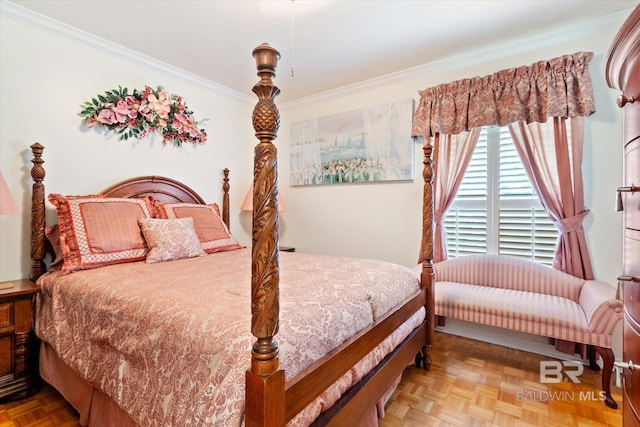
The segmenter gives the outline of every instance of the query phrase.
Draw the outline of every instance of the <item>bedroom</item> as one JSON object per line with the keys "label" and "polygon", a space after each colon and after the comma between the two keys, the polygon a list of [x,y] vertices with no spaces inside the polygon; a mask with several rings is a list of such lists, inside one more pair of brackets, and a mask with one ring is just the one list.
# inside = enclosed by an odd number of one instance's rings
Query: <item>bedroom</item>
{"label": "bedroom", "polygon": [[[68,29],[49,28],[47,22],[31,16],[31,20],[2,11],[2,84],[1,169],[22,212],[29,210],[28,145],[38,141],[46,147],[47,189],[63,188],[66,193],[85,194],[136,174],[158,174],[173,177],[189,184],[207,200],[218,201],[222,197],[218,177],[225,166],[232,170],[231,230],[243,244],[250,244],[250,218],[238,208],[251,182],[254,135],[247,121],[255,102],[249,88],[256,82],[249,50],[241,54],[253,76],[243,95],[150,60],[133,57],[99,40],[82,41],[83,35],[64,33]],[[588,120],[589,134],[585,156],[586,203],[593,213],[584,221],[597,278],[615,284],[621,253],[621,237],[610,232],[621,228],[621,217],[614,211],[610,188],[619,186],[621,146],[607,142],[620,140],[621,119],[614,106],[617,93],[607,88],[603,78],[606,50],[633,3],[629,1],[627,10],[562,37],[554,34],[531,38],[529,50],[519,46],[501,57],[482,51],[459,60],[457,64],[441,64],[341,90],[288,103],[276,100],[281,111],[281,130],[278,140],[281,193],[288,209],[281,214],[281,244],[296,247],[296,251],[386,259],[405,265],[413,264],[419,249],[421,183],[419,178],[421,146],[415,145],[416,178],[412,183],[345,186],[289,187],[288,126],[297,121],[384,102],[417,97],[417,91],[439,83],[495,71],[581,50],[596,52],[590,67],[594,83],[597,113]],[[80,104],[99,92],[120,84],[133,87],[159,84],[184,96],[197,116],[210,119],[204,124],[210,139],[199,147],[163,147],[159,141],[143,140],[135,144],[119,142],[115,136],[82,127],[78,115]],[[24,215],[1,217],[1,281],[24,277],[29,270],[28,249],[29,224]],[[288,70],[283,65],[275,81],[285,95]],[[59,173],[73,165],[72,173]],[[287,46],[277,46],[285,56]],[[376,215],[361,214],[376,211]]]}

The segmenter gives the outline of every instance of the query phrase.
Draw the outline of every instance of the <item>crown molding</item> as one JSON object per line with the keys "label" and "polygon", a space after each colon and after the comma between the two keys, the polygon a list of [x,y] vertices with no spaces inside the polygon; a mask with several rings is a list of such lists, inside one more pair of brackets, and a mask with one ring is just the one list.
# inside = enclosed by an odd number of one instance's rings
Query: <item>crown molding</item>
{"label": "crown molding", "polygon": [[[281,103],[280,108],[287,108],[366,90],[383,85],[395,84],[404,80],[419,78],[430,73],[444,72],[509,56],[523,51],[522,45],[532,49],[542,48],[583,37],[602,30],[622,23],[633,10],[629,9],[592,20],[582,21],[560,29],[509,40],[503,43],[494,44],[429,63],[327,91]],[[28,24],[43,30],[92,47],[182,78],[224,95],[232,97],[240,101],[254,103],[253,98],[212,81],[140,53],[20,6],[7,0],[0,0],[0,14]]]}
{"label": "crown molding", "polygon": [[144,65],[186,80],[226,96],[229,96],[243,102],[253,102],[251,97],[209,80],[153,58],[109,41],[74,27],[28,9],[6,0],[0,0],[0,15],[25,23],[46,32],[104,51],[130,61]]}
{"label": "crown molding", "polygon": [[539,33],[509,40],[502,43],[489,45],[436,61],[349,85],[305,97],[292,100],[281,104],[281,108],[288,108],[367,90],[377,87],[394,84],[402,81],[420,78],[431,73],[437,73],[449,71],[517,54],[523,52],[523,45],[528,50],[538,49],[581,38],[605,29],[616,28],[622,24],[633,9],[629,9],[592,20],[588,20],[574,23],[561,29]]}

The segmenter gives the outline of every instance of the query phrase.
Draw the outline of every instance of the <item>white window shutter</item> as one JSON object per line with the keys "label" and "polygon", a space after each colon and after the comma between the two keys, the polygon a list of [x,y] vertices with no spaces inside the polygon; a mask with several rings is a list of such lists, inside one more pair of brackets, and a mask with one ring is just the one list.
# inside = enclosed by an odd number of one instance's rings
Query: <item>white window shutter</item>
{"label": "white window shutter", "polygon": [[[449,258],[482,253],[496,253],[521,257],[540,263],[552,265],[558,233],[555,227],[541,205],[514,146],[507,127],[499,128],[483,128],[476,148],[455,199],[444,219],[447,236]],[[496,170],[489,169],[494,165]]]}

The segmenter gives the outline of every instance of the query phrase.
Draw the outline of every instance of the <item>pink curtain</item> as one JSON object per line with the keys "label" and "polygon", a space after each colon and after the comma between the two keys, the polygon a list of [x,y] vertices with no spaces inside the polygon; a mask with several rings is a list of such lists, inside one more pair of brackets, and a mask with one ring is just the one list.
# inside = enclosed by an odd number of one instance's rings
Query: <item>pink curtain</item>
{"label": "pink curtain", "polygon": [[545,209],[560,232],[553,265],[557,269],[584,279],[594,279],[593,272],[582,222],[588,211],[584,205],[583,179],[581,169],[583,153],[584,127],[585,121],[584,117],[573,117],[569,119],[570,131],[568,137],[566,128],[567,119],[556,117],[544,123],[534,123],[528,124],[520,122],[509,125],[512,138],[529,177],[533,184]]}
{"label": "pink curtain", "polygon": [[[456,135],[478,127],[496,125],[502,126],[514,124],[511,129],[527,128],[528,132],[511,130],[515,140],[519,138],[520,156],[530,172],[530,177],[539,190],[543,205],[562,234],[554,261],[554,267],[577,276],[588,278],[593,276],[590,259],[582,226],[582,220],[589,210],[585,209],[581,168],[585,117],[595,112],[595,103],[588,65],[593,56],[593,52],[578,52],[525,66],[503,70],[490,75],[451,82],[423,90],[414,117],[412,135],[427,141],[436,135]],[[534,124],[546,123],[552,117],[558,125],[550,137],[534,136],[543,132],[543,128]],[[453,194],[440,186],[434,188],[434,201],[441,200],[440,209]],[[566,118],[571,118],[572,129],[570,142],[564,129]],[[453,159],[441,159],[438,163],[450,164]],[[434,180],[438,180],[438,172],[434,168]],[[442,232],[433,234],[437,238]],[[442,253],[446,258],[446,247]]]}
{"label": "pink curtain", "polygon": [[[523,162],[547,212],[554,220],[561,233],[554,261],[555,268],[583,278],[594,278],[581,220],[589,211],[585,208],[581,170],[584,130],[584,118],[595,112],[595,103],[588,65],[593,56],[593,52],[578,52],[527,66],[503,70],[490,75],[451,82],[423,90],[414,116],[412,137],[421,137],[426,141],[437,135],[456,135],[478,127],[495,125],[504,126],[509,125]],[[434,186],[434,205],[441,208],[452,194],[439,186]],[[443,159],[454,152],[448,150],[437,163],[449,164],[453,159]],[[570,118],[571,138],[567,137],[566,118]],[[567,344],[573,349],[573,343],[556,342],[556,346]],[[433,234],[435,242],[441,234],[441,230]],[[438,171],[434,168],[434,180],[438,180]],[[446,246],[441,253],[446,257]],[[437,200],[443,201],[442,205],[437,205]],[[543,125],[551,118],[550,124]]]}
{"label": "pink curtain", "polygon": [[438,134],[432,138],[434,147],[433,164],[434,176],[433,180],[434,194],[434,239],[433,246],[434,252],[433,263],[448,259],[446,236],[446,230],[442,223],[445,214],[454,199],[476,146],[480,133],[481,128],[474,128],[469,132],[465,132],[455,135],[444,135]]}

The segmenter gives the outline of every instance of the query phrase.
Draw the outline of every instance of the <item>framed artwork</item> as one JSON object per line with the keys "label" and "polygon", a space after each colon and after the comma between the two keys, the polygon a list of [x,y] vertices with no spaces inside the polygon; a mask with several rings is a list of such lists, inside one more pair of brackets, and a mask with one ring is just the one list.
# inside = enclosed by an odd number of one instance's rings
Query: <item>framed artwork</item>
{"label": "framed artwork", "polygon": [[414,107],[413,99],[370,107],[343,113],[293,123],[291,127],[290,174],[291,185],[318,185],[392,181],[410,181],[414,179],[414,152],[411,131]]}

